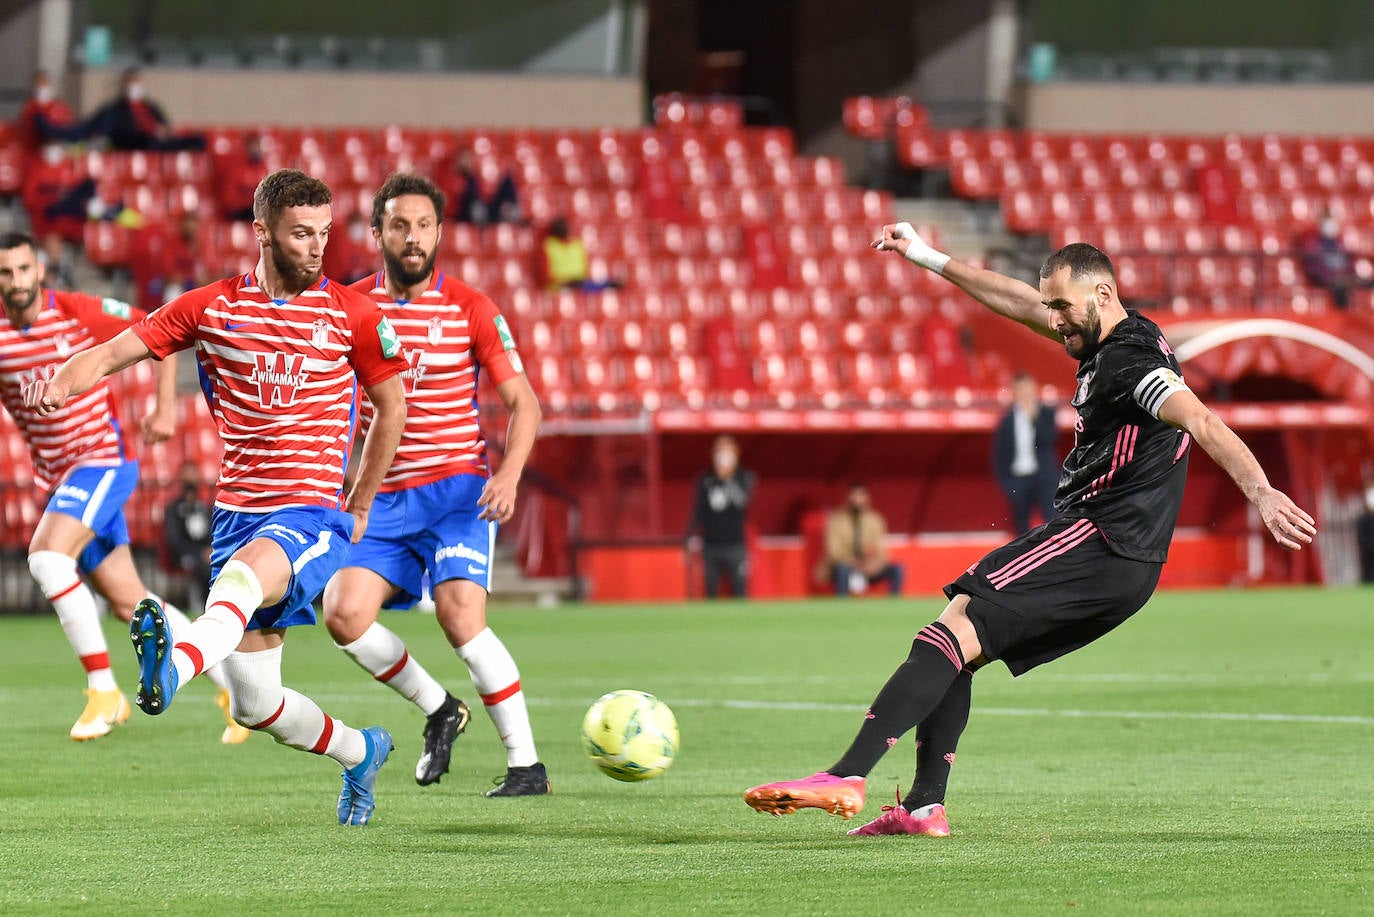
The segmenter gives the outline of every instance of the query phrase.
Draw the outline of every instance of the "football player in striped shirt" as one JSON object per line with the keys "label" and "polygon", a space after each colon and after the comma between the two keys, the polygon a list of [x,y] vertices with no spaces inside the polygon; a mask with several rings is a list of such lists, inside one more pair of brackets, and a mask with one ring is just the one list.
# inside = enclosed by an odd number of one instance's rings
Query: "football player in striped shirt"
{"label": "football player in striped shirt", "polygon": [[[407,364],[394,330],[373,300],[322,277],[321,262],[332,221],[330,188],[300,171],[285,169],[266,176],[255,191],[253,228],[262,252],[255,271],[187,292],[108,342],[77,355],[25,400],[47,414],[110,374],[148,357],[159,359],[194,345],[206,397],[225,446],[212,523],[212,581],[204,614],[173,639],[160,604],[150,599],[139,603],[130,629],[141,672],[136,704],[149,715],[161,714],[173,702],[179,687],[221,659],[230,684],[233,716],[250,728],[265,731],[283,745],[331,757],[345,769],[336,813],[341,824],[364,825],[373,814],[375,779],[393,744],[384,728],[353,729],[325,713],[313,700],[281,685],[281,653],[287,627],[315,623],[313,601],[366,530],[371,503],[391,461],[405,421],[405,397],[400,377]],[[353,438],[357,385],[364,387],[375,413],[350,487],[345,489],[346,461]]]}
{"label": "football player in striped shirt", "polygon": [[911,790],[872,821],[847,833],[858,836],[903,835],[948,836],[945,791],[958,740],[969,719],[973,673],[998,659],[1016,676],[1086,646],[1123,623],[1147,603],[1158,581],[1181,507],[1190,444],[1196,442],[1232,479],[1256,509],[1278,545],[1297,551],[1314,541],[1315,520],[1272,485],[1251,450],[1185,384],[1179,363],[1157,324],[1121,303],[1114,266],[1105,254],[1087,243],[1071,243],[1050,256],[1041,268],[1039,288],[954,259],[926,244],[908,223],[884,226],[873,248],[895,252],[950,281],[988,309],[1061,343],[1077,364],[1075,444],[1065,461],[1054,503],[1058,516],[985,556],[944,589],[950,601],[938,619],[918,631],[909,654],[872,702],[852,744],[834,765],[809,777],[760,785],[744,792],[748,805],[779,816],[812,806],[849,817],[863,807],[865,778],[890,747],[915,728],[917,769]]}
{"label": "football player in striped shirt", "polygon": [[[23,405],[23,388],[50,375],[67,356],[117,335],[144,314],[120,301],[44,287],[45,273],[32,238],[19,232],[0,235],[0,291],[6,320],[0,322],[0,396],[29,448],[36,483],[49,497],[29,544],[29,571],[54,608],[70,644],[87,673],[86,706],[69,733],[77,741],[102,737],[128,718],[131,707],[115,681],[92,590],[105,598],[115,616],[128,623],[137,603],[148,594],[133,563],[123,508],[137,481],[139,467],[108,388],[103,383],[68,403],[62,411],[43,415]],[[169,438],[175,424],[175,363],[169,360],[155,369],[155,411],[140,420],[143,441],[150,444]],[[207,673],[221,689],[217,699],[228,721],[221,740],[232,745],[246,739],[248,732],[228,717],[229,700],[219,668]],[[178,632],[190,624],[184,615],[169,603],[165,610]]]}
{"label": "football player in striped shirt", "polygon": [[[353,286],[370,294],[396,328],[410,363],[405,375],[407,425],[374,507],[367,534],[325,590],[326,623],[337,645],[378,680],[417,705],[427,718],[415,780],[422,785],[436,783],[448,769],[452,743],[469,720],[466,704],[449,694],[408,652],[400,638],[377,621],[380,607],[410,608],[421,597],[423,575],[429,574],[438,622],[465,665],[507,751],[507,772],[487,794],[496,798],[549,793],[546,767],[539,761],[517,666],[509,651],[485,621],[496,527],[512,517],[520,478],[542,418],[538,401],[526,378],[508,325],[488,297],[434,268],[445,202],[443,192],[421,175],[394,174],[374,196],[371,223],[383,260],[383,270]],[[506,447],[499,469],[492,474],[478,420],[476,393],[480,373],[488,374],[509,413]],[[374,421],[371,406],[364,402],[362,420],[365,429]]]}

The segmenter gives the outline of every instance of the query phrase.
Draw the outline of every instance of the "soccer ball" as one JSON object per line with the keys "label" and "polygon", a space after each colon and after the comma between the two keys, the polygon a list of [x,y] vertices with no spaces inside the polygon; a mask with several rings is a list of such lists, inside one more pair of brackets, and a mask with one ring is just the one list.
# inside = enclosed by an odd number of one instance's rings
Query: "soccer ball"
{"label": "soccer ball", "polygon": [[651,694],[634,690],[618,690],[603,695],[588,710],[582,725],[582,743],[588,755],[603,772],[617,780],[630,782],[646,780],[661,775],[671,764],[679,746],[679,729],[674,715],[669,707]]}

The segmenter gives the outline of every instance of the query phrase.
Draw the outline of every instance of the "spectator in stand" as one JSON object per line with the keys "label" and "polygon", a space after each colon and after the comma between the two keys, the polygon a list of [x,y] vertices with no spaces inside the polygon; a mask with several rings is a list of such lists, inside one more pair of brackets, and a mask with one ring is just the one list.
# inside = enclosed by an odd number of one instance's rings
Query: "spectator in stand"
{"label": "spectator in stand", "polygon": [[536,259],[536,276],[542,286],[552,292],[565,288],[594,292],[621,285],[617,280],[606,278],[593,279],[589,275],[589,261],[583,240],[571,233],[566,217],[559,215],[549,223],[539,254]]}
{"label": "spectator in stand", "polygon": [[205,232],[198,214],[189,210],[177,220],[174,226],[160,225],[146,227],[140,232],[131,257],[131,266],[140,309],[150,311],[191,289],[205,285],[212,277],[209,268],[210,254]]}
{"label": "spectator in stand", "polygon": [[123,72],[119,94],[95,112],[86,123],[84,131],[87,137],[104,137],[114,150],[148,150],[159,151],[204,150],[206,145],[204,135],[172,131],[166,116],[159,105],[147,97],[140,71],[135,67]]}
{"label": "spectator in stand", "polygon": [[356,210],[348,219],[346,228],[331,235],[323,257],[323,274],[334,281],[346,284],[352,284],[375,272],[378,248],[366,215]]}
{"label": "spectator in stand", "polygon": [[1340,238],[1340,226],[1329,210],[1323,216],[1316,228],[1308,230],[1299,236],[1297,243],[1303,266],[1309,282],[1330,291],[1334,306],[1343,310],[1349,306],[1349,293],[1352,288],[1370,286],[1371,282],[1360,277],[1355,269],[1354,259]]}
{"label": "spectator in stand", "polygon": [[222,156],[216,156],[214,165],[215,195],[220,214],[226,220],[251,222],[253,218],[253,199],[258,183],[270,170],[266,163],[261,136],[254,131],[244,135],[242,147]]}
{"label": "spectator in stand", "polygon": [[478,163],[473,150],[463,150],[457,155],[443,188],[452,209],[452,216],[456,221],[480,225],[521,222],[522,216],[516,185],[509,171],[493,162]]}
{"label": "spectator in stand", "polygon": [[753,472],[739,467],[739,447],[732,435],[717,436],[712,447],[712,467],[697,479],[694,502],[688,530],[689,547],[700,547],[706,597],[717,598],[720,578],[724,576],[729,580],[731,595],[737,598],[747,597],[748,555],[745,526],[747,512],[756,481]]}
{"label": "spectator in stand", "polygon": [[28,153],[35,156],[40,154],[45,144],[80,139],[80,128],[77,118],[65,101],[59,97],[47,71],[41,69],[35,72],[32,83],[32,94],[23,107],[16,125],[17,133],[21,144]]}
{"label": "spectator in stand", "polygon": [[212,507],[203,497],[204,484],[199,470],[194,462],[185,462],[181,470],[182,489],[177,498],[166,507],[164,514],[164,533],[169,557],[172,565],[190,580],[188,605],[203,609],[205,595],[211,579],[211,529]]}
{"label": "spectator in stand", "polygon": [[994,474],[1008,502],[1015,531],[1019,535],[1029,531],[1032,507],[1039,507],[1042,523],[1055,518],[1054,497],[1058,485],[1060,464],[1057,449],[1057,432],[1054,407],[1041,402],[1037,380],[1022,372],[1016,376],[1012,385],[1013,401],[994,431],[992,461]]}
{"label": "spectator in stand", "polygon": [[40,259],[44,267],[46,288],[67,291],[76,290],[76,281],[71,267],[72,258],[63,239],[58,234],[49,234],[43,239]]}
{"label": "spectator in stand", "polygon": [[864,593],[872,583],[886,581],[891,595],[900,594],[904,577],[903,566],[891,561],[886,545],[887,526],[883,515],[873,508],[867,486],[860,481],[849,485],[845,504],[832,511],[827,519],[825,543],[827,573],[837,596]]}

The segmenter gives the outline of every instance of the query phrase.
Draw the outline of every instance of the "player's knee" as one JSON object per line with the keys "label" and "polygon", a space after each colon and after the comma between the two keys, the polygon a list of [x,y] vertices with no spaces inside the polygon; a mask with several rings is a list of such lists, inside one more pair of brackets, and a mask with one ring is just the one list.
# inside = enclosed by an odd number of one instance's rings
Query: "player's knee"
{"label": "player's knee", "polygon": [[326,627],[334,641],[342,645],[351,643],[359,638],[376,619],[377,610],[341,598],[336,602],[325,602],[325,621]]}
{"label": "player's knee", "polygon": [[963,659],[967,662],[978,659],[982,654],[982,647],[976,629],[967,615],[967,607],[969,599],[967,595],[956,595],[938,619],[953,635],[958,642]]}
{"label": "player's knee", "polygon": [[453,646],[460,646],[474,638],[486,628],[485,611],[485,592],[475,596],[469,590],[455,591],[458,594],[436,595],[436,616]]}

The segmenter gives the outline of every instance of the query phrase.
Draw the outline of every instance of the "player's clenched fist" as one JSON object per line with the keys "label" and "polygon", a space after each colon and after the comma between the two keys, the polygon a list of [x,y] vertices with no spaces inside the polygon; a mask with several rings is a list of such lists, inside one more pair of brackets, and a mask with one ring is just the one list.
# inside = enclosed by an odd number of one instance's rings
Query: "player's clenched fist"
{"label": "player's clenched fist", "polygon": [[932,247],[918,234],[909,222],[900,222],[895,224],[883,225],[878,238],[871,243],[871,247],[880,251],[896,251],[909,260],[936,273],[941,273],[951,257]]}
{"label": "player's clenched fist", "polygon": [[34,410],[41,415],[49,414],[62,407],[68,396],[68,385],[40,376],[27,381],[21,387],[21,392],[25,406]]}

